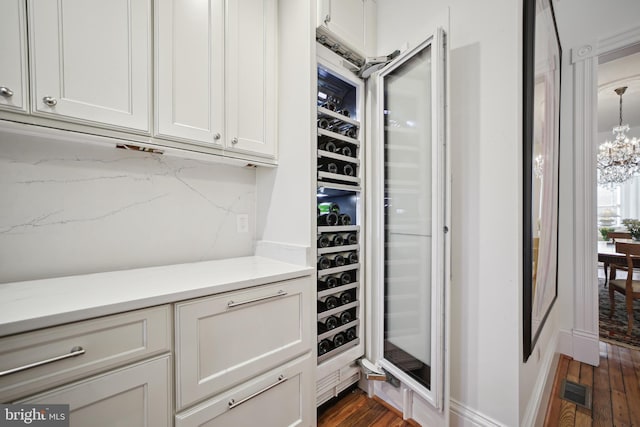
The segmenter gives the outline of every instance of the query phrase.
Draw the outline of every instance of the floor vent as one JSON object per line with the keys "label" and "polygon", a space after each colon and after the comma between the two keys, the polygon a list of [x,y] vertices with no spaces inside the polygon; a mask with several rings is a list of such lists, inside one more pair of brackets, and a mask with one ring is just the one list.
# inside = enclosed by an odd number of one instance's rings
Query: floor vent
{"label": "floor vent", "polygon": [[586,409],[591,410],[592,404],[592,392],[591,387],[564,379],[561,384],[560,394],[560,398],[568,401]]}

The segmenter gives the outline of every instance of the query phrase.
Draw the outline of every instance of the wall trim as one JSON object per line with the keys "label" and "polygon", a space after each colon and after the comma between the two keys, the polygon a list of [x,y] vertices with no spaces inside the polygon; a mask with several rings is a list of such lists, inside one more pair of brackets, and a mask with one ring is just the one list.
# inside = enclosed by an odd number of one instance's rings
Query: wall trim
{"label": "wall trim", "polygon": [[470,407],[452,398],[450,400],[450,411],[452,415],[456,415],[464,423],[456,425],[461,426],[469,426],[492,427],[507,427],[506,425],[499,422],[486,415],[481,413]]}

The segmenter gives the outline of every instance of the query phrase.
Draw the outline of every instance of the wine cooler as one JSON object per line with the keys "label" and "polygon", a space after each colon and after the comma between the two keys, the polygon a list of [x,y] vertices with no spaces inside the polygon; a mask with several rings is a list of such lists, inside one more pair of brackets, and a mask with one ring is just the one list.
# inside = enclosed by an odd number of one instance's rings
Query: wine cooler
{"label": "wine cooler", "polygon": [[363,322],[364,304],[363,234],[360,229],[364,221],[362,191],[364,157],[362,115],[364,90],[362,81],[351,72],[340,67],[333,53],[319,45],[317,105],[317,353],[318,369],[317,404],[320,405],[360,379],[360,371],[353,363],[364,354],[364,326]]}

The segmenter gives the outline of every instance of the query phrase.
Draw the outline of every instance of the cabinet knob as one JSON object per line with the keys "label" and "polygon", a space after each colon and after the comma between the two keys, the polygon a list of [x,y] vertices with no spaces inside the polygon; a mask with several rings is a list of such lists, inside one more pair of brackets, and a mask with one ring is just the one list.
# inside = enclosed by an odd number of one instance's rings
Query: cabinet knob
{"label": "cabinet knob", "polygon": [[4,97],[9,98],[13,96],[13,91],[8,88],[4,86],[0,86],[0,95]]}
{"label": "cabinet knob", "polygon": [[324,19],[324,24],[326,25],[331,21],[331,17],[330,14],[327,14]]}
{"label": "cabinet knob", "polygon": [[231,143],[234,145],[238,143],[238,139],[239,138],[235,137],[233,139],[232,137]]}
{"label": "cabinet knob", "polygon": [[221,136],[221,134],[219,133],[215,133],[213,136],[214,140],[220,140]]}
{"label": "cabinet knob", "polygon": [[48,106],[51,107],[55,106],[57,104],[57,100],[55,98],[48,96],[47,96],[43,98],[43,103]]}

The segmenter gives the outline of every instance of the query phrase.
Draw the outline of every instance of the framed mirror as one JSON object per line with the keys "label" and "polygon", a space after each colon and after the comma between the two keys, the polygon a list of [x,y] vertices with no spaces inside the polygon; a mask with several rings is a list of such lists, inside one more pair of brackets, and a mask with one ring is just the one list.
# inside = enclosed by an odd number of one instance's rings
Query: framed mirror
{"label": "framed mirror", "polygon": [[523,358],[525,362],[531,354],[542,328],[557,297],[559,174],[560,107],[560,77],[562,53],[552,4],[550,0],[524,0],[523,55],[523,233]]}

